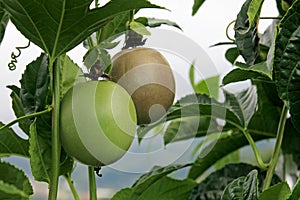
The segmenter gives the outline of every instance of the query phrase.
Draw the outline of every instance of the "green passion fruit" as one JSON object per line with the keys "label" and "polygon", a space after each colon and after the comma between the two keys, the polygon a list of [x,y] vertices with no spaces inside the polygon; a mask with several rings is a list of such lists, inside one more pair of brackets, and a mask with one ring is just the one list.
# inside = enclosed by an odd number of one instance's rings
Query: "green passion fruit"
{"label": "green passion fruit", "polygon": [[60,132],[62,145],[66,152],[82,163],[93,166],[99,166],[108,165],[120,159],[128,150],[133,140],[136,130],[136,112],[133,101],[125,89],[113,82],[109,81],[87,81],[89,82],[79,83],[73,86],[64,96],[61,103],[60,120]]}
{"label": "green passion fruit", "polygon": [[160,119],[173,104],[175,93],[175,80],[172,71],[168,62],[160,52],[152,48],[138,47],[136,48],[124,50],[116,54],[112,59],[112,69],[110,73],[112,80],[125,88],[131,96],[134,102],[137,113],[138,125],[152,123]]}

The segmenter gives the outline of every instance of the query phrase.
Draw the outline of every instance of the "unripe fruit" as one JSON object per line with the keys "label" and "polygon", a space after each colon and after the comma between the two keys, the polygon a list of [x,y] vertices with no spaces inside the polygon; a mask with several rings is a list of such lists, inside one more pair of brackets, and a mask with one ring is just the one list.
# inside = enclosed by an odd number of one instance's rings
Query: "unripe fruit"
{"label": "unripe fruit", "polygon": [[82,163],[93,166],[100,166],[110,164],[120,159],[126,152],[130,146],[134,137],[136,130],[136,113],[133,101],[128,93],[122,87],[115,83],[110,81],[91,81],[77,84],[67,92],[63,98],[61,105],[60,120],[60,125],[61,143],[66,152]]}
{"label": "unripe fruit", "polygon": [[138,47],[136,48],[124,50],[115,55],[112,60],[113,62],[110,74],[112,81],[116,82],[125,88],[131,96],[134,102],[137,113],[138,123],[139,125],[153,123],[162,117],[171,106],[174,100],[175,92],[175,82],[173,74],[169,64],[162,54],[156,50],[151,48]]}

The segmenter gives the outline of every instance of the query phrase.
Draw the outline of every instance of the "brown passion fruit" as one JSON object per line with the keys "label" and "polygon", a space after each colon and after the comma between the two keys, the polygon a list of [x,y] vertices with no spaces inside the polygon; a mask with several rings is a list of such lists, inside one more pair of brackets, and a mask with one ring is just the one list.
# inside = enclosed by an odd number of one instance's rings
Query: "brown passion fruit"
{"label": "brown passion fruit", "polygon": [[152,48],[138,47],[135,48],[123,50],[115,55],[112,59],[112,68],[110,75],[113,81],[124,87],[131,96],[135,105],[138,123],[139,125],[152,123],[164,116],[173,103],[175,95],[175,80],[170,65],[164,56],[158,51]]}

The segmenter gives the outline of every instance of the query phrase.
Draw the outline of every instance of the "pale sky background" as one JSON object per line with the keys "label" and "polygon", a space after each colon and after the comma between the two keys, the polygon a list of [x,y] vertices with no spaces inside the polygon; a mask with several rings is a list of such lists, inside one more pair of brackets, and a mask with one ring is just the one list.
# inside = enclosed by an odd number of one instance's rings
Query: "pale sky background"
{"label": "pale sky background", "polygon": [[[230,22],[235,19],[244,1],[242,0],[207,0],[203,5],[195,16],[191,16],[193,0],[181,1],[183,0],[149,0],[153,3],[166,7],[171,11],[157,9],[144,9],[139,12],[138,16],[145,16],[166,19],[176,22],[181,27],[183,31],[178,30],[174,28],[163,26],[162,29],[172,30],[181,34],[197,43],[207,54],[214,64],[217,70],[213,72],[223,75],[233,67],[225,60],[224,55],[227,48],[232,46],[225,46],[209,48],[209,46],[219,42],[223,42],[228,41],[225,34],[225,29]],[[11,107],[10,90],[5,87],[12,84],[19,86],[19,81],[26,65],[39,56],[41,51],[38,47],[31,44],[30,48],[22,50],[22,55],[18,58],[17,69],[14,71],[10,71],[7,66],[10,61],[11,52],[17,52],[14,47],[21,46],[25,46],[27,41],[15,28],[11,23],[9,23],[6,32],[5,36],[0,47],[0,53],[1,57],[0,62],[0,96],[0,121],[7,123],[15,118]],[[277,16],[277,12],[275,0],[266,0],[262,9],[262,16]],[[67,54],[80,66],[82,66],[82,57],[86,50],[80,45]],[[33,182],[37,193],[42,192],[47,192],[47,185]],[[263,32],[266,27],[271,21],[269,20],[260,20],[259,32]],[[108,188],[102,187],[100,191],[102,196],[111,195],[113,191]],[[83,170],[75,173],[78,176],[86,177],[86,174],[80,174],[87,172]],[[17,166],[29,165],[21,161],[14,161]],[[155,158],[149,158],[148,165],[155,164]],[[101,185],[105,185],[105,177],[99,180]],[[67,194],[60,194],[62,199],[68,199]],[[125,187],[120,183],[115,183],[120,187]],[[16,131],[20,133],[17,127],[13,126]],[[201,74],[204,76],[211,76],[207,74]],[[230,32],[230,33],[233,38],[233,32]],[[66,185],[62,187],[68,188]],[[63,181],[61,184],[64,185]]]}

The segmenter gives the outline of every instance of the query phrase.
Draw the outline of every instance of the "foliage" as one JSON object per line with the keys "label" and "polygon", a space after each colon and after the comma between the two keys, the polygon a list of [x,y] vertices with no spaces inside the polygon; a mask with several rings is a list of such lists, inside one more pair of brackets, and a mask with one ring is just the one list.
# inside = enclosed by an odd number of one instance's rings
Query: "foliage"
{"label": "foliage", "polygon": [[[140,144],[149,132],[164,123],[165,127],[161,132],[166,147],[176,142],[197,139],[198,144],[194,151],[194,160],[189,163],[153,167],[149,172],[140,176],[131,187],[122,189],[113,196],[112,200],[135,199],[181,199],[247,199],[251,200],[278,199],[299,199],[300,193],[299,176],[297,183],[293,183],[291,189],[284,178],[289,172],[283,171],[282,181],[274,172],[281,152],[292,157],[294,164],[300,169],[299,137],[300,133],[300,14],[300,0],[290,1],[276,0],[279,15],[263,34],[258,33],[258,29],[263,0],[245,0],[236,18],[234,27],[235,37],[233,41],[219,43],[215,46],[227,44],[233,45],[225,52],[225,58],[235,67],[222,78],[222,87],[219,86],[220,76],[215,76],[196,82],[194,66],[190,67],[189,78],[194,92],[178,100],[167,112],[164,118],[152,124],[138,127],[137,132]],[[32,0],[0,0],[0,45],[9,19],[25,37],[45,51],[38,58],[27,65],[20,81],[20,87],[13,85],[6,86],[11,90],[12,109],[17,119],[5,125],[0,121],[0,158],[10,156],[19,156],[29,160],[32,174],[35,180],[49,183],[49,199],[56,199],[59,176],[66,177],[75,199],[79,199],[74,186],[70,178],[76,163],[61,147],[59,141],[59,118],[60,102],[63,96],[74,84],[105,76],[111,68],[112,61],[108,50],[114,48],[121,42],[113,40],[124,33],[126,40],[134,39],[133,44],[125,42],[122,48],[140,45],[146,42],[145,35],[151,37],[148,27],[154,28],[162,25],[166,25],[181,29],[177,23],[168,20],[149,17],[134,18],[139,10],[145,8],[163,8],[144,0],[112,0],[100,7],[98,1],[86,0],[60,0],[54,1]],[[0,161],[0,199],[30,199],[33,193],[32,186],[23,171],[8,163]],[[250,145],[256,159],[256,166],[242,163],[229,163],[233,152],[238,153],[241,148]],[[82,69],[68,57],[67,52],[81,43],[87,50],[83,58],[86,69]],[[275,146],[269,162],[263,159],[257,147],[257,143],[271,138],[275,141]],[[251,85],[242,91],[230,92],[226,88],[231,85],[231,84],[247,80]],[[193,0],[192,16],[197,14],[205,0]],[[29,139],[21,138],[10,126],[17,122],[20,128]],[[179,179],[172,175],[182,169],[189,171],[184,178]],[[96,188],[93,182],[94,174],[90,174],[91,199],[97,199],[92,188]],[[218,162],[218,171],[214,168]],[[220,100],[220,93],[224,100]]]}

